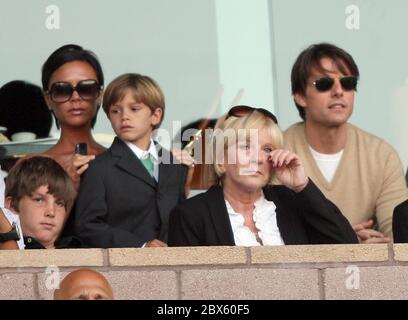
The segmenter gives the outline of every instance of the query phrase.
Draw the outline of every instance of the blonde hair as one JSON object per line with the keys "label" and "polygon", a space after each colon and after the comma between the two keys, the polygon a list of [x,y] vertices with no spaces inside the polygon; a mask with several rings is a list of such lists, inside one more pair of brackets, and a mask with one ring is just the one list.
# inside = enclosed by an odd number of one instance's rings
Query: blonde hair
{"label": "blonde hair", "polygon": [[[251,130],[257,130],[266,129],[270,137],[270,141],[273,149],[279,149],[283,147],[283,135],[278,125],[271,119],[255,109],[254,111],[240,117],[224,115],[218,120],[214,128],[214,132],[210,142],[211,146],[208,150],[211,150],[213,165],[212,170],[207,170],[206,175],[208,179],[207,183],[213,184],[218,182],[219,183],[225,173],[221,168],[222,161],[219,159],[225,155],[219,152],[225,152],[228,147],[237,143],[238,139],[242,137],[246,138],[250,137]],[[272,175],[269,184],[276,182],[274,175]],[[223,146],[222,150],[216,146],[221,142]]]}
{"label": "blonde hair", "polygon": [[150,109],[152,113],[158,108],[162,110],[162,114],[160,122],[158,125],[154,126],[154,129],[158,128],[163,120],[165,108],[165,97],[160,87],[155,80],[147,76],[133,73],[128,73],[117,77],[109,84],[105,90],[103,100],[103,108],[109,119],[109,111],[112,105],[123,99],[127,91],[130,90],[133,94],[134,99],[138,102],[144,103]]}

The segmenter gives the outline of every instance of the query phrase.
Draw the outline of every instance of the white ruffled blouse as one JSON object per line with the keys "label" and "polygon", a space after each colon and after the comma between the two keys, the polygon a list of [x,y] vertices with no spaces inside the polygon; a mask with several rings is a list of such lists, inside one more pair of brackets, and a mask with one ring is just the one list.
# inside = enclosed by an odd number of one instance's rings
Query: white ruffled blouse
{"label": "white ruffled blouse", "polygon": [[[264,245],[284,245],[284,243],[277,225],[276,214],[276,207],[273,201],[266,200],[263,192],[261,196],[254,204],[253,218],[258,231],[258,235]],[[248,227],[244,225],[244,216],[240,213],[235,212],[229,202],[225,200],[234,237],[235,243],[238,246],[260,246],[261,244],[257,241],[256,236]]]}

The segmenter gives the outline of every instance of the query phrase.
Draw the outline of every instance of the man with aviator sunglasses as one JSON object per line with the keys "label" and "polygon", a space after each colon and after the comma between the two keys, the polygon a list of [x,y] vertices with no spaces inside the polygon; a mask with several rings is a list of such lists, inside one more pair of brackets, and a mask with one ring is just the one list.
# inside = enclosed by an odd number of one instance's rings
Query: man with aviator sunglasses
{"label": "man with aviator sunglasses", "polygon": [[359,70],[351,55],[337,46],[326,43],[321,43],[310,46],[299,55],[293,66],[291,76],[292,92],[296,106],[303,121],[288,128],[285,133],[285,143],[287,148],[299,155],[303,162],[308,176],[314,181],[325,196],[337,205],[353,226],[361,243],[389,243],[392,232],[392,216],[394,207],[408,197],[401,161],[393,148],[381,139],[356,127],[348,122],[353,110],[355,94],[359,76]]}

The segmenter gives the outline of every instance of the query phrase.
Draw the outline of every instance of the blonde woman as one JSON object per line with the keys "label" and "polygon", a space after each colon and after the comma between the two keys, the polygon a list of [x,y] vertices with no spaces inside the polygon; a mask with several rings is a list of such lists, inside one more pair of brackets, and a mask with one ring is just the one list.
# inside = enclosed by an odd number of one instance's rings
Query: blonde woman
{"label": "blonde woman", "polygon": [[[213,137],[214,161],[214,169],[219,181],[206,192],[189,199],[174,209],[169,217],[169,246],[211,246],[215,245],[242,246],[347,243],[358,243],[356,235],[349,223],[336,206],[327,199],[306,175],[302,163],[296,154],[282,149],[283,139],[275,115],[264,109],[257,109],[247,106],[236,106],[217,121]],[[279,185],[272,182],[278,180]]]}

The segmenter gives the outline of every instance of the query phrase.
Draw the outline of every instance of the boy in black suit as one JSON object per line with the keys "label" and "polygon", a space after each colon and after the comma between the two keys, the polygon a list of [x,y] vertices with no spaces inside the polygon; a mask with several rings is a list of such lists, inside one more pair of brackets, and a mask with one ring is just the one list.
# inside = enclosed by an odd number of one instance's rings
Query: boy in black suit
{"label": "boy in black suit", "polygon": [[[76,211],[75,230],[86,246],[103,248],[118,247],[160,247],[167,246],[168,219],[170,210],[185,199],[185,186],[188,169],[173,159],[173,155],[152,139],[153,130],[159,127],[162,121],[164,112],[164,95],[155,81],[149,77],[137,74],[125,74],[112,81],[106,89],[103,101],[103,107],[117,136],[109,149],[92,161],[81,182]],[[186,152],[177,151],[177,155],[185,165],[192,165],[193,161]]]}

